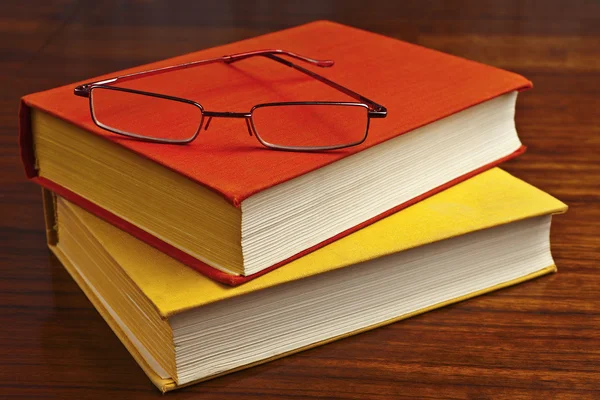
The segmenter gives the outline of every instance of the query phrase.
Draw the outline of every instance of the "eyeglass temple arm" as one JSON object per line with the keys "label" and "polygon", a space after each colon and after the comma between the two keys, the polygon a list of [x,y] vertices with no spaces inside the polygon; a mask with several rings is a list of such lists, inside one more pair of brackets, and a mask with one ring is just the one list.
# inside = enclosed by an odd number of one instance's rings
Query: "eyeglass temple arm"
{"label": "eyeglass temple arm", "polygon": [[226,55],[221,57],[190,62],[182,64],[133,73],[77,86],[74,90],[75,95],[83,97],[89,97],[91,86],[96,85],[109,85],[136,79],[208,64],[218,62],[230,63],[252,57],[257,56],[264,56],[287,66],[291,67],[340,91],[364,103],[368,104],[373,109],[369,111],[369,116],[382,118],[386,116],[387,111],[384,107],[373,101],[353,91],[322,76],[289,61],[281,58],[275,55],[284,55],[293,58],[321,67],[332,67],[335,61],[329,60],[319,60],[303,56],[289,51],[278,49],[269,49]]}
{"label": "eyeglass temple arm", "polygon": [[[257,56],[267,56],[273,54],[282,54],[321,67],[331,67],[335,62],[331,60],[319,60],[303,56],[289,51],[277,49],[269,49],[267,50],[260,50],[234,54],[215,58],[196,61],[144,71],[123,75],[99,81],[92,82],[80,85],[75,88],[74,94],[83,97],[89,97],[89,92],[92,85],[109,85],[128,81],[144,77],[147,77],[163,73],[175,71],[204,65],[217,62],[221,62],[230,63],[252,57]],[[284,60],[279,59],[280,62]]]}
{"label": "eyeglass temple arm", "polygon": [[321,67],[330,67],[334,65],[334,60],[321,60],[315,59],[297,54],[286,50],[276,49],[269,49],[267,50],[260,50],[223,56],[222,58],[224,62],[229,63],[245,59],[256,56],[267,56],[271,55],[280,54],[293,58]]}
{"label": "eyeglass temple arm", "polygon": [[[374,118],[385,118],[387,115],[387,109],[383,106],[361,95],[356,92],[312,71],[304,68],[285,59],[279,57],[271,53],[267,54],[260,54],[266,57],[290,67],[295,69],[336,89],[349,96],[370,106],[369,115]],[[334,64],[332,60],[330,65],[318,65],[321,66],[330,66]],[[290,54],[284,53],[284,54],[288,55]]]}

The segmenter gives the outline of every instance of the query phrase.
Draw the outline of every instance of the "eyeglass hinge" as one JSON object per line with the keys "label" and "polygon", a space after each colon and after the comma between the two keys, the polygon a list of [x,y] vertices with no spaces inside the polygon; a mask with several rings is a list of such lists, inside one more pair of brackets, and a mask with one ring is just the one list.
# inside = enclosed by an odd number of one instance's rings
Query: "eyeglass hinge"
{"label": "eyeglass hinge", "polygon": [[74,93],[76,96],[85,97],[89,97],[90,91],[90,85],[88,84],[84,84],[76,87],[75,86]]}
{"label": "eyeglass hinge", "polygon": [[381,106],[377,106],[373,109],[368,111],[368,115],[372,118],[385,118],[387,115],[387,110],[385,107]]}

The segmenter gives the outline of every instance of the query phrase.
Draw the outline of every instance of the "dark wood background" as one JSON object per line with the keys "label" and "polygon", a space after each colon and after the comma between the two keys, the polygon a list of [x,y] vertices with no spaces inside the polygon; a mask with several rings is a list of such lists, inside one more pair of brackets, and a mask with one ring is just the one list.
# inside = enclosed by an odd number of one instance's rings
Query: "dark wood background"
{"label": "dark wood background", "polygon": [[116,70],[261,34],[317,19],[330,19],[518,72],[533,80],[535,88],[519,96],[516,125],[529,152],[503,168],[560,198],[571,206],[569,213],[555,218],[552,234],[553,250],[559,273],[286,358],[166,395],[170,398],[328,398],[495,399],[600,399],[600,234],[600,2],[596,1],[349,1],[148,1],[4,1],[0,5],[0,164],[0,308],[0,397],[30,398],[157,398],[161,396],[58,262],[46,249],[39,188],[24,179],[17,148],[17,108],[19,96]]}

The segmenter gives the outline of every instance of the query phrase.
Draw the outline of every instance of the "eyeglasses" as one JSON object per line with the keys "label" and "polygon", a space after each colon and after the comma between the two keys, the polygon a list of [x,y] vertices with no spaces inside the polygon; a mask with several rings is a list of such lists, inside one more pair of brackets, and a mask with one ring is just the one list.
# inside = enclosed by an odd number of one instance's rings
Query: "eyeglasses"
{"label": "eyeglasses", "polygon": [[[207,131],[212,118],[244,118],[249,135],[255,136],[261,144],[271,149],[294,151],[321,151],[345,148],[362,144],[366,139],[371,118],[386,118],[387,112],[385,107],[345,87],[279,56],[284,55],[320,67],[330,67],[335,63],[330,60],[316,60],[283,50],[259,50],[231,55],[129,74],[77,86],[74,90],[75,95],[88,98],[92,119],[98,127],[114,133],[141,140],[167,144],[184,144],[195,140],[203,126]],[[140,78],[218,62],[231,63],[255,56],[263,56],[299,71],[332,87],[359,101],[357,102],[314,101],[281,102],[257,104],[248,112],[212,111],[205,110],[202,105],[192,100],[161,94],[120,87],[112,85]]]}

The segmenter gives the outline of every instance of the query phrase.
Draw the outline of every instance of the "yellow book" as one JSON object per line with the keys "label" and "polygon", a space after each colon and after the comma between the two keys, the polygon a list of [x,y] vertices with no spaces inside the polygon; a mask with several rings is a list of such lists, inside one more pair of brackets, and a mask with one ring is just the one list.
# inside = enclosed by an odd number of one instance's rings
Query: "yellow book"
{"label": "yellow book", "polygon": [[242,286],[228,287],[207,278],[124,232],[48,191],[44,192],[49,246],[70,273],[156,386],[163,392],[221,375],[328,342],[555,271],[550,251],[549,232],[552,214],[566,211],[566,204],[499,169],[492,169],[335,242]]}

